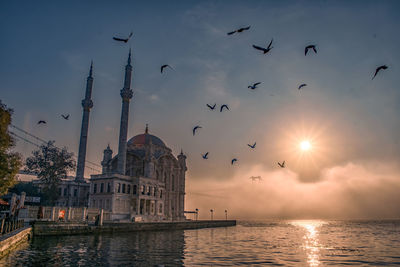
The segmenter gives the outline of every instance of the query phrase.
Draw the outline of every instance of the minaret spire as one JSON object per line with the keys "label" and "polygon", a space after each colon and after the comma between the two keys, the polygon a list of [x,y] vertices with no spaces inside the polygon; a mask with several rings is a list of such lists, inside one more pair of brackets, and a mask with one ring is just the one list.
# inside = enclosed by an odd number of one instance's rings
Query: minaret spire
{"label": "minaret spire", "polygon": [[145,133],[146,134],[148,134],[148,124],[146,124]]}
{"label": "minaret spire", "polygon": [[82,101],[83,113],[81,131],[79,148],[76,175],[75,181],[82,182],[84,181],[84,174],[86,155],[86,151],[88,135],[89,119],[90,110],[93,106],[93,103],[91,99],[93,80],[92,74],[93,72],[93,62],[91,62],[90,70],[87,79],[85,97]]}
{"label": "minaret spire", "polygon": [[125,175],[126,165],[126,161],[127,139],[128,124],[129,112],[129,106],[130,100],[133,96],[133,92],[130,88],[131,84],[131,76],[132,72],[131,59],[131,50],[129,50],[129,54],[127,64],[125,68],[125,75],[124,86],[120,93],[122,100],[121,122],[120,123],[119,148],[118,146],[118,173]]}

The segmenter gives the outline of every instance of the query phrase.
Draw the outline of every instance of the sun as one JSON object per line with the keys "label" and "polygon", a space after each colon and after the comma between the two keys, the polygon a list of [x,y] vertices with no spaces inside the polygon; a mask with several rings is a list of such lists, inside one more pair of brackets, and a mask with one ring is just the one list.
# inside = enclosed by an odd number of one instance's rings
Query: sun
{"label": "sun", "polygon": [[307,140],[303,140],[300,144],[300,149],[303,151],[307,151],[311,149],[311,143]]}

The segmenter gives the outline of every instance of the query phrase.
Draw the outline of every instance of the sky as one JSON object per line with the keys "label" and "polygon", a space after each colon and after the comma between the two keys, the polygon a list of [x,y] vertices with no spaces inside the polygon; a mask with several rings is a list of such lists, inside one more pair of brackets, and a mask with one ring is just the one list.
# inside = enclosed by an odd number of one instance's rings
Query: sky
{"label": "sky", "polygon": [[[97,163],[101,161],[104,148],[109,144],[117,152],[121,106],[120,90],[123,86],[124,69],[130,47],[133,54],[132,100],[130,108],[128,138],[144,132],[145,124],[149,123],[149,131],[163,140],[175,155],[182,149],[187,156],[186,210],[200,209],[200,218],[208,218],[210,208],[215,209],[215,218],[223,218],[225,209],[236,218],[398,218],[400,214],[400,147],[398,135],[400,128],[399,51],[400,3],[396,1],[228,1],[59,1],[2,1],[0,5],[0,99],[14,110],[13,124],[45,140],[56,140],[56,146],[65,146],[77,155],[82,115],[81,101],[84,97],[87,76],[92,59],[94,66],[93,107],[91,111],[87,152],[87,160]],[[18,140],[15,150],[27,157],[35,147]],[[272,38],[274,48],[266,55],[252,48],[253,44],[266,47]],[[229,111],[209,111],[207,104],[229,105]],[[132,31],[133,36],[127,44],[112,41],[113,36],[124,37]],[[299,150],[299,142],[309,140],[313,148],[306,152]],[[249,31],[228,36],[227,32],[250,25]],[[317,52],[304,55],[304,47],[311,44],[316,44]],[[376,67],[385,64],[389,67],[372,79]],[[174,67],[161,74],[159,67],[166,63]],[[261,81],[257,89],[251,90],[246,86]],[[191,129],[196,125],[202,126],[194,137]],[[249,180],[250,176],[262,176],[262,182]],[[61,118],[61,114],[71,114],[68,121]],[[286,161],[286,168],[279,168],[278,162]],[[47,120],[47,125],[37,125],[38,120]],[[296,89],[302,82],[308,85],[300,90]],[[247,145],[255,142],[257,147],[251,150]],[[208,161],[200,156],[209,151]],[[87,168],[86,177],[96,172]],[[238,158],[237,164],[231,165],[231,158]]]}

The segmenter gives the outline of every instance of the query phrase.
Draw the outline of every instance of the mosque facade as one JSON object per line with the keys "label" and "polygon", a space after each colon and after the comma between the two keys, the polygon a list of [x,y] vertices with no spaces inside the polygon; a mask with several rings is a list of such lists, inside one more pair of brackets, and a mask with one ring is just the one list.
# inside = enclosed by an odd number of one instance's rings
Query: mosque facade
{"label": "mosque facade", "polygon": [[[98,208],[111,213],[111,220],[127,221],[177,221],[185,219],[184,212],[186,160],[186,156],[182,152],[176,157],[161,139],[149,133],[147,125],[144,133],[135,136],[127,140],[130,101],[133,96],[133,92],[131,88],[131,76],[132,72],[131,59],[131,52],[129,52],[128,62],[125,68],[125,75],[124,86],[120,92],[122,103],[118,153],[113,156],[113,152],[109,146],[104,150],[102,163],[102,173],[91,176],[89,184],[88,207]],[[85,136],[86,123],[84,111],[80,146],[86,146]],[[83,170],[77,169],[77,180],[79,174],[83,174]],[[80,162],[81,169],[84,163]],[[86,151],[80,147],[80,151]]]}
{"label": "mosque facade", "polygon": [[132,68],[131,63],[131,52],[129,52],[128,62],[125,68],[125,75],[124,86],[120,92],[122,103],[118,151],[115,155],[109,146],[103,151],[102,170],[101,174],[92,175],[89,180],[84,178],[90,111],[93,106],[91,97],[93,82],[93,69],[92,64],[87,80],[85,97],[82,101],[83,113],[76,175],[75,179],[63,180],[59,185],[59,198],[55,205],[96,208],[101,209],[110,214],[112,220],[117,221],[176,221],[185,220],[184,212],[185,190],[186,157],[181,150],[180,155],[174,156],[171,149],[158,137],[149,133],[147,124],[144,133],[135,136],[127,140],[130,102],[133,96],[131,85]]}

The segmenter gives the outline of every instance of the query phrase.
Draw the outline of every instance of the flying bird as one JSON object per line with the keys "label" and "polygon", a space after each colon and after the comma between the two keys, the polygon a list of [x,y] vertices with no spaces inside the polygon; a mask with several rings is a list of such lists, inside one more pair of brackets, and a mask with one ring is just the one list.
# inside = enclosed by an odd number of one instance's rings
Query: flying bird
{"label": "flying bird", "polygon": [[225,104],[220,107],[220,112],[222,112],[224,107],[228,110],[229,110],[229,109],[228,105]]}
{"label": "flying bird", "polygon": [[263,51],[263,54],[265,54],[269,52],[273,47],[272,46],[273,39],[272,38],[267,48],[264,48],[259,46],[253,45],[253,49],[254,48],[258,50]]}
{"label": "flying bird", "polygon": [[208,156],[209,152],[208,152],[203,155],[202,156],[203,159],[208,159]]}
{"label": "flying bird", "polygon": [[71,114],[63,115],[64,114],[61,115],[63,119],[68,120],[70,115]]}
{"label": "flying bird", "polygon": [[233,165],[237,160],[238,159],[234,158],[231,160],[231,165]]}
{"label": "flying bird", "polygon": [[315,53],[317,53],[316,46],[317,45],[309,45],[305,47],[305,55],[307,55],[308,51],[308,50],[312,48]]}
{"label": "flying bird", "polygon": [[46,124],[46,121],[42,120],[39,120],[37,124],[39,125],[40,124]]}
{"label": "flying bird", "polygon": [[214,110],[216,106],[216,102],[212,107],[210,104],[206,104],[207,106],[210,110]]}
{"label": "flying bird", "polygon": [[283,163],[278,162],[278,164],[281,168],[285,168],[285,161],[281,162]]}
{"label": "flying bird", "polygon": [[385,70],[389,67],[385,65],[381,65],[383,66],[379,66],[376,70],[374,75],[372,79],[373,80],[378,73],[378,72],[382,70]]}
{"label": "flying bird", "polygon": [[123,38],[113,37],[114,40],[122,42],[127,43],[132,36],[134,34],[131,32],[128,37],[129,38]]}
{"label": "flying bird", "polygon": [[257,85],[261,84],[261,82],[257,82],[257,83],[252,84],[254,85],[249,85],[248,87],[249,89],[253,89],[253,90],[257,88]]}
{"label": "flying bird", "polygon": [[298,87],[298,91],[299,90],[303,87],[307,86],[307,84],[302,84]]}
{"label": "flying bird", "polygon": [[253,183],[256,179],[257,180],[260,182],[262,179],[262,177],[261,176],[252,176],[248,178],[252,180]]}
{"label": "flying bird", "polygon": [[250,28],[250,26],[241,28],[238,29],[227,33],[227,35],[231,35],[237,32],[238,33],[240,33],[246,30],[249,30]]}
{"label": "flying bird", "polygon": [[173,69],[170,65],[166,64],[164,65],[162,65],[161,68],[161,73],[163,73],[163,70],[167,67],[171,68],[172,69]]}
{"label": "flying bird", "polygon": [[193,137],[195,134],[197,129],[203,128],[202,127],[197,125],[197,126],[194,127],[192,131],[193,131]]}
{"label": "flying bird", "polygon": [[253,145],[247,144],[250,148],[254,149],[256,146],[256,141]]}

